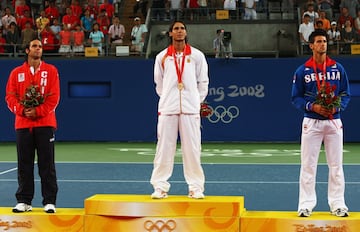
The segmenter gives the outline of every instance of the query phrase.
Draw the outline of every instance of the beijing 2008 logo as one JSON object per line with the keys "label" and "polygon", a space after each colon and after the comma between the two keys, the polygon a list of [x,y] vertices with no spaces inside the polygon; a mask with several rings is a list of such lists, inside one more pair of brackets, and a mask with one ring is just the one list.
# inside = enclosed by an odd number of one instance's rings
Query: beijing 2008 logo
{"label": "beijing 2008 logo", "polygon": [[146,231],[151,232],[169,232],[174,231],[176,227],[176,223],[175,220],[169,220],[165,221],[161,220],[154,221],[148,220],[144,222],[144,227]]}
{"label": "beijing 2008 logo", "polygon": [[236,106],[229,106],[227,109],[225,106],[219,105],[214,108],[210,106],[209,107],[212,111],[213,112],[209,115],[207,117],[210,123],[217,123],[220,121],[227,124],[232,122],[233,120],[239,116],[240,111],[238,107]]}

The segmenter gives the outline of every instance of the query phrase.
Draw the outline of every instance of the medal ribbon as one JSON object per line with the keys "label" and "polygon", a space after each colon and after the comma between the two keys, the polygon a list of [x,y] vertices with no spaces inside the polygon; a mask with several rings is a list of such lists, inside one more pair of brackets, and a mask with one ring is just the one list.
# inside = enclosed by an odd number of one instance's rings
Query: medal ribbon
{"label": "medal ribbon", "polygon": [[322,82],[320,84],[320,78],[317,71],[317,66],[314,60],[313,63],[313,67],[316,77],[318,91],[320,91],[322,85],[323,86],[325,84],[326,74],[326,59],[323,64],[322,70],[323,76],[324,74]]}
{"label": "medal ribbon", "polygon": [[178,83],[181,84],[182,82],[182,76],[184,68],[185,60],[185,53],[183,53],[182,61],[181,62],[181,69],[179,69],[179,65],[177,61],[177,59],[175,53],[175,52],[173,53],[174,61],[175,65],[178,79]]}
{"label": "medal ribbon", "polygon": [[181,65],[181,68],[180,68],[176,58],[175,51],[175,49],[173,45],[170,45],[168,48],[167,55],[169,55],[173,56],[174,60],[174,62],[176,69],[178,80],[178,84],[182,84],[182,76],[184,68],[185,60],[186,55],[190,55],[191,53],[191,49],[190,45],[186,44],[183,53],[182,61]]}

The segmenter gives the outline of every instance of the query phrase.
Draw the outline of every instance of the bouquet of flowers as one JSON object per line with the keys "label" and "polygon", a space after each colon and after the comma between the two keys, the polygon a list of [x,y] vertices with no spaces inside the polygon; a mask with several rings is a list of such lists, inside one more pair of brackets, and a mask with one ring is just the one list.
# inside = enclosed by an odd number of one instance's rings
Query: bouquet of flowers
{"label": "bouquet of flowers", "polygon": [[201,103],[200,113],[201,117],[206,117],[212,114],[212,110],[207,103],[203,102],[204,103]]}
{"label": "bouquet of flowers", "polygon": [[38,106],[44,102],[44,98],[42,94],[40,93],[40,89],[38,85],[30,85],[30,86],[26,88],[26,91],[24,97],[21,101],[21,103],[24,107],[29,108]]}
{"label": "bouquet of flowers", "polygon": [[[335,93],[334,93],[337,87],[336,85],[332,85],[328,82],[327,82],[323,85],[321,85],[321,88],[320,88],[316,97],[315,104],[318,104],[328,109],[339,108],[341,103],[341,97],[335,95]],[[332,115],[330,115],[329,118],[332,119]]]}

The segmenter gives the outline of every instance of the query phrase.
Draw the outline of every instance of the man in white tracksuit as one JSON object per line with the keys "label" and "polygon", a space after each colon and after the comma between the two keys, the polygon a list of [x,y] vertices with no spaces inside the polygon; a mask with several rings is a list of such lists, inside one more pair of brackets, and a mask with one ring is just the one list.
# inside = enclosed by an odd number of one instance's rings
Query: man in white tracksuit
{"label": "man in white tracksuit", "polygon": [[160,98],[158,105],[158,121],[157,130],[158,138],[153,170],[150,182],[154,186],[154,191],[151,197],[155,199],[166,198],[170,187],[168,180],[172,175],[176,150],[178,134],[180,134],[184,173],[185,179],[188,185],[190,198],[200,199],[204,198],[204,185],[205,179],[200,159],[201,151],[200,105],[205,99],[207,95],[209,79],[208,74],[208,65],[204,55],[200,50],[190,46],[187,42],[187,33],[185,24],[180,21],[176,21],[170,26],[169,33],[171,41],[169,47],[160,52],[156,57],[154,68],[154,81],[156,85],[156,91]]}

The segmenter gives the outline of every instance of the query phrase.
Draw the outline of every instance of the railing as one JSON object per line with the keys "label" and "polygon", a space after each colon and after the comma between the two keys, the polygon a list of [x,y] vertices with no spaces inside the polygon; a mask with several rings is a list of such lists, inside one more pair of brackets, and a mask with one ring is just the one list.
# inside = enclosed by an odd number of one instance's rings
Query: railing
{"label": "railing", "polygon": [[[360,42],[348,43],[343,42],[341,41],[337,41],[339,42],[334,42],[334,44],[328,44],[328,54],[335,55],[359,55],[360,53]],[[312,53],[307,43],[301,43],[300,46],[300,55],[308,55]]]}
{"label": "railing", "polygon": [[[56,48],[50,51],[43,48],[43,56],[56,57],[82,57],[87,56],[86,52],[86,48],[91,47],[91,44],[84,44],[84,50],[80,52],[75,52],[71,44],[69,51],[61,53],[59,52],[60,44],[47,44],[47,46]],[[139,54],[139,52],[134,52],[130,51],[130,45],[103,43],[102,48],[102,52],[99,51],[96,56],[103,57],[119,56],[116,52],[116,47],[119,46],[124,47],[128,47],[129,49],[127,56],[141,56],[144,54]],[[0,57],[20,57],[25,56],[25,50],[22,44],[4,44],[0,47],[4,47],[5,51],[6,52],[0,53]],[[121,56],[126,55],[126,53],[119,55]]]}
{"label": "railing", "polygon": [[[242,5],[233,10],[224,10],[224,8],[189,8],[179,9],[157,8],[151,8],[151,21],[166,21],[179,20],[199,22],[204,22],[218,20],[244,20],[245,9]],[[286,7],[282,6],[281,1],[272,0],[268,0],[267,3],[258,3],[256,8],[257,20],[296,20],[298,16],[297,12],[297,8],[293,7]]]}
{"label": "railing", "polygon": [[[108,43],[104,43],[102,48],[103,52],[101,53],[99,52],[97,56],[102,57],[127,56],[138,56],[142,57],[146,54],[140,54],[137,52],[130,52],[130,46],[125,45],[114,45]],[[360,42],[352,43],[347,43],[339,41],[331,45],[330,43],[328,46],[328,54],[335,55],[360,55]],[[59,50],[49,52],[44,49],[43,56],[48,57],[85,57],[86,55],[85,51],[86,47],[91,47],[91,45],[85,44],[83,52],[76,52],[72,49],[68,52],[64,53],[60,53]],[[12,52],[8,52],[0,53],[0,57],[21,57],[25,56],[25,52],[22,48],[22,44],[6,44],[1,46],[12,47]],[[279,51],[273,50],[275,51],[265,51],[259,52],[259,56],[279,58]],[[308,45],[303,43],[300,46],[300,50],[299,55],[310,55],[311,51]],[[122,54],[117,54],[116,49],[117,46],[125,47],[129,47],[129,51]],[[246,56],[248,52],[239,51],[233,50],[232,53],[234,57],[238,56],[242,57]],[[215,56],[215,52],[213,53],[207,53],[206,55],[210,57]],[[60,46],[57,44],[55,45],[50,45],[56,47]]]}

